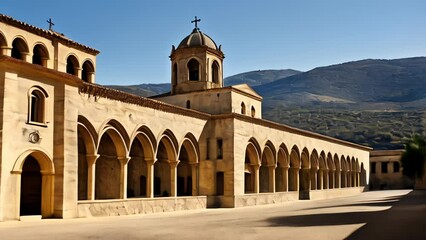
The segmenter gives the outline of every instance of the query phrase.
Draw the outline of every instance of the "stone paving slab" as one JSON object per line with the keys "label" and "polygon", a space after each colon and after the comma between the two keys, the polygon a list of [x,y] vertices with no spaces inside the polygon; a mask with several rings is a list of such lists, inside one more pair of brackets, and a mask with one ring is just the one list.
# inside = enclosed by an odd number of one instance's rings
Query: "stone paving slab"
{"label": "stone paving slab", "polygon": [[219,239],[342,239],[426,239],[426,191],[394,190],[396,191],[383,191],[367,192],[356,196],[333,199],[310,201],[297,201],[280,204],[232,209],[210,209],[141,215],[76,219],[51,219],[27,222],[0,222],[0,240],[19,239],[50,239],[54,240],[83,239]]}

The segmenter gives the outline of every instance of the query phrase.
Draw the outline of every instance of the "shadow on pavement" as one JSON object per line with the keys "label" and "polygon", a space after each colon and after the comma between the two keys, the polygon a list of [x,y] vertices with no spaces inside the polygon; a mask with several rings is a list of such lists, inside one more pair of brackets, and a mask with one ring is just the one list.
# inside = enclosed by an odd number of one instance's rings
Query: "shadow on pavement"
{"label": "shadow on pavement", "polygon": [[[267,219],[271,227],[290,226],[298,226],[302,227],[311,226],[320,226],[341,225],[367,223],[350,235],[347,239],[355,240],[356,239],[372,239],[376,240],[385,239],[426,239],[426,191],[413,191],[404,196],[385,198],[378,200],[366,201],[365,203],[342,205],[341,206],[390,206],[392,208],[382,211],[333,213],[317,214],[293,216],[277,217]],[[331,206],[330,208],[339,206]]]}

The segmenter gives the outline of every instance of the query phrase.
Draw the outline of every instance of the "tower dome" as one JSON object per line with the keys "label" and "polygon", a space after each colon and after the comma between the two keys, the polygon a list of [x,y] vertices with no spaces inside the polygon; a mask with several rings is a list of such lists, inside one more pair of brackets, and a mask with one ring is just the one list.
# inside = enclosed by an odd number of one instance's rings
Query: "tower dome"
{"label": "tower dome", "polygon": [[206,46],[212,49],[217,50],[218,50],[216,43],[214,42],[212,38],[205,34],[200,31],[199,28],[194,28],[191,34],[186,37],[182,40],[178,46],[178,49],[182,48],[193,47],[202,46]]}
{"label": "tower dome", "polygon": [[170,57],[172,73],[171,80],[171,94],[173,95],[206,90],[214,88],[223,88],[223,63],[224,55],[221,50],[221,46],[218,47],[211,37],[201,32],[197,25],[200,20],[196,16],[192,23],[195,23],[195,27],[192,32],[181,41],[177,48],[173,45]]}

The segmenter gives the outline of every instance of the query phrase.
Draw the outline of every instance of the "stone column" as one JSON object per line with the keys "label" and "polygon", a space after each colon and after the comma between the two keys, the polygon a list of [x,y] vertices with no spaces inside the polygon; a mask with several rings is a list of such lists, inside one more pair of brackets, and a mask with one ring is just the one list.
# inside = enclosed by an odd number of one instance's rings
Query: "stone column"
{"label": "stone column", "polygon": [[191,167],[192,175],[192,196],[198,196],[198,163],[190,163]]}
{"label": "stone column", "polygon": [[145,162],[146,160],[147,172],[147,178],[146,185],[147,197],[149,198],[153,198],[154,196],[154,167],[155,159],[147,159],[146,157]]}
{"label": "stone column", "polygon": [[9,56],[9,57],[11,56],[11,52],[12,48],[5,46],[0,46],[0,55],[5,56]]}
{"label": "stone column", "polygon": [[126,199],[127,197],[127,174],[128,168],[127,170],[128,162],[131,159],[128,157],[118,157],[121,167],[120,172],[120,199]]}
{"label": "stone column", "polygon": [[168,163],[170,164],[170,178],[171,184],[170,182],[171,191],[170,196],[172,197],[176,197],[177,195],[177,165],[178,165],[180,161],[179,160],[175,161],[170,161],[169,159]]}
{"label": "stone column", "polygon": [[335,187],[335,170],[329,170],[329,176],[330,180],[329,185],[329,189],[334,189]]}
{"label": "stone column", "polygon": [[322,169],[320,169],[318,173],[319,173],[317,177],[318,181],[317,186],[319,187],[316,189],[321,190],[322,190],[324,185],[323,184],[323,178],[324,170]]}
{"label": "stone column", "polygon": [[341,175],[339,170],[336,170],[335,173],[335,188],[341,188]]}
{"label": "stone column", "polygon": [[269,174],[269,192],[270,192],[274,193],[275,191],[275,165],[270,165],[272,166],[268,166]]}
{"label": "stone column", "polygon": [[31,63],[32,61],[31,62],[32,56],[31,57],[30,53],[27,53],[23,52],[21,53],[22,55],[22,60],[26,62]]}
{"label": "stone column", "polygon": [[317,175],[318,169],[312,169],[312,167],[310,172],[311,172],[310,176],[311,174],[310,178],[311,176],[311,190],[316,190],[317,188]]}
{"label": "stone column", "polygon": [[75,72],[77,77],[81,79],[82,77],[82,68],[76,67],[74,68],[74,72]]}
{"label": "stone column", "polygon": [[281,167],[282,169],[282,177],[283,179],[282,178],[283,184],[283,191],[288,192],[288,173],[289,167],[285,166]]}
{"label": "stone column", "polygon": [[324,180],[323,181],[324,186],[323,189],[328,189],[329,187],[328,170],[326,169],[324,169],[323,176]]}
{"label": "stone column", "polygon": [[95,154],[97,155],[86,155],[86,159],[88,164],[88,168],[87,187],[87,199],[90,200],[95,200],[95,183],[96,161],[99,157],[101,155]]}
{"label": "stone column", "polygon": [[260,166],[258,165],[253,165],[254,173],[254,193],[259,193],[259,170]]}

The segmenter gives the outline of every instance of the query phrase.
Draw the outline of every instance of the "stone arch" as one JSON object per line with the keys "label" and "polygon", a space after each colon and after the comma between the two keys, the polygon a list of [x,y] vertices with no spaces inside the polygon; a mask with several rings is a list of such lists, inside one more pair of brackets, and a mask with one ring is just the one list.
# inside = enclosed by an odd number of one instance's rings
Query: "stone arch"
{"label": "stone arch", "polygon": [[246,146],[245,153],[245,162],[244,167],[245,165],[244,173],[245,171],[244,180],[244,192],[247,193],[257,193],[259,190],[258,186],[259,182],[259,177],[260,157],[261,151],[258,143],[255,138],[251,138],[247,144]]}
{"label": "stone arch", "polygon": [[211,67],[211,71],[212,77],[211,75],[212,82],[218,84],[220,80],[220,66],[219,64],[215,59],[212,63]]}
{"label": "stone arch", "polygon": [[349,156],[347,156],[346,159],[347,168],[346,169],[346,179],[347,177],[346,182],[346,187],[352,187],[352,164],[351,160]]}
{"label": "stone arch", "polygon": [[289,191],[298,191],[299,189],[299,173],[301,165],[300,153],[298,148],[295,144],[291,149],[290,156],[290,167],[289,172],[288,183]]}
{"label": "stone arch", "polygon": [[97,137],[93,134],[94,129],[92,125],[83,117],[79,115],[77,129],[78,143],[78,200],[94,199],[94,188],[93,184],[94,170],[94,165],[98,157],[97,152],[97,146],[95,140]]}
{"label": "stone arch", "polygon": [[[310,161],[309,159],[310,155],[308,150],[306,147],[302,150],[300,159],[301,161],[301,169],[299,172],[299,191],[309,191],[310,189]],[[301,197],[304,198],[305,198],[305,196]]]}
{"label": "stone arch", "polygon": [[342,155],[340,160],[341,168],[341,187],[343,188],[347,187],[347,165],[345,157]]}
{"label": "stone arch", "polygon": [[8,45],[7,40],[3,33],[0,30],[0,56],[2,56],[7,55]]}
{"label": "stone arch", "polygon": [[176,138],[170,130],[165,130],[159,138],[157,145],[156,160],[154,164],[154,195],[158,197],[162,196],[165,197],[172,196],[176,196],[176,170],[178,162],[177,159],[177,146],[178,146]]}
{"label": "stone arch", "polygon": [[96,160],[95,189],[95,199],[111,199],[126,198],[126,173],[125,169],[127,165],[128,157],[127,147],[124,139],[119,130],[108,124],[103,130],[100,135],[97,152],[100,157]]}
{"label": "stone arch", "polygon": [[67,56],[66,61],[66,73],[73,75],[78,77],[79,76],[80,66],[79,61],[76,55],[71,54]]}
{"label": "stone arch", "polygon": [[284,192],[288,191],[288,170],[290,166],[289,159],[289,154],[287,148],[285,144],[281,144],[278,150],[277,155],[277,164],[275,176],[276,191],[279,192]]}
{"label": "stone arch", "polygon": [[198,190],[199,152],[198,142],[197,142],[195,137],[190,133],[188,133],[183,140],[179,152],[179,158],[178,156],[179,163],[177,167],[177,196],[194,196],[198,195]]}
{"label": "stone arch", "polygon": [[259,191],[262,192],[274,192],[275,186],[274,187],[276,160],[275,158],[276,154],[275,149],[273,145],[269,140],[265,145],[265,146],[262,152],[261,164],[259,170]]}
{"label": "stone arch", "polygon": [[100,136],[105,130],[105,129],[113,127],[111,128],[113,128],[118,132],[124,143],[124,145],[128,150],[130,147],[130,138],[126,130],[122,124],[116,120],[114,119],[108,119],[102,124],[99,132],[101,133]]}
{"label": "stone arch", "polygon": [[27,57],[29,54],[29,50],[28,45],[26,41],[23,37],[17,36],[12,42],[12,51],[11,55],[12,57],[20,60],[27,61]]}
{"label": "stone arch", "polygon": [[197,81],[201,80],[200,77],[200,62],[194,58],[192,58],[188,61],[187,65],[188,75],[188,80],[191,81]]}
{"label": "stone arch", "polygon": [[15,201],[20,205],[15,209],[20,209],[16,215],[16,219],[23,215],[40,215],[44,218],[53,217],[53,208],[54,204],[53,200],[54,194],[54,177],[55,171],[54,164],[51,157],[46,154],[43,150],[35,148],[36,149],[30,149],[21,154],[16,160],[12,170],[12,177],[16,179],[19,187],[15,188],[15,196],[18,201]]}
{"label": "stone arch", "polygon": [[44,67],[47,67],[47,62],[49,59],[49,53],[46,47],[43,43],[38,43],[34,45],[33,50],[32,63],[35,64],[40,65]]}
{"label": "stone arch", "polygon": [[311,169],[310,167],[311,185],[311,190],[316,190],[317,188],[317,176],[319,168],[318,158],[318,154],[316,150],[317,149],[314,149],[311,154],[310,159],[310,163]]}
{"label": "stone arch", "polygon": [[353,156],[350,161],[351,163],[350,175],[351,181],[351,187],[355,187],[357,186],[357,182],[356,177],[357,177],[357,173],[356,168],[357,170],[355,158]]}
{"label": "stone arch", "polygon": [[340,188],[341,186],[341,165],[339,160],[339,156],[336,154],[335,153],[333,159],[335,170],[335,188]]}
{"label": "stone arch", "polygon": [[327,154],[327,159],[326,161],[328,169],[328,179],[329,183],[328,185],[330,189],[336,188],[335,187],[335,170],[336,172],[335,166],[333,160],[332,154],[330,153]]}
{"label": "stone arch", "polygon": [[327,165],[325,157],[325,153],[323,150],[320,154],[318,162],[319,162],[319,166],[318,183],[317,188],[320,189],[328,189],[328,176]]}
{"label": "stone arch", "polygon": [[88,59],[84,61],[82,65],[82,74],[81,79],[86,82],[93,83],[94,83],[95,70],[94,63],[89,59]]}
{"label": "stone arch", "polygon": [[150,197],[152,196],[152,167],[154,163],[155,144],[156,140],[149,128],[145,126],[141,126],[133,133],[130,147],[129,156],[129,161],[127,165],[127,197],[139,197],[143,196]]}

